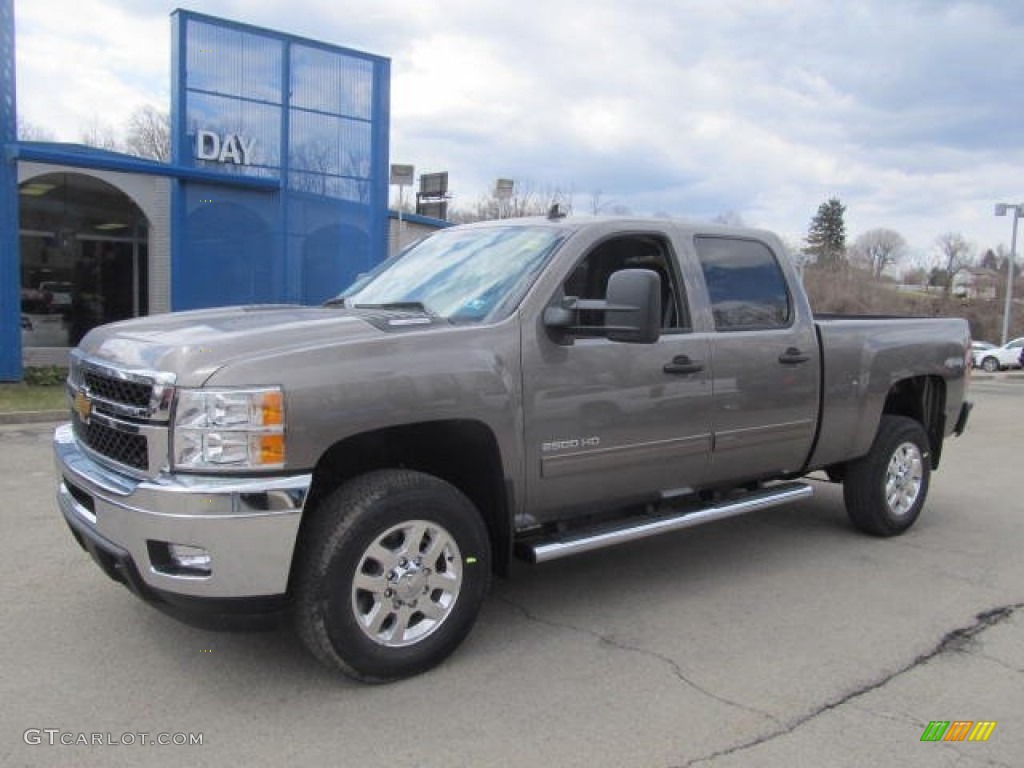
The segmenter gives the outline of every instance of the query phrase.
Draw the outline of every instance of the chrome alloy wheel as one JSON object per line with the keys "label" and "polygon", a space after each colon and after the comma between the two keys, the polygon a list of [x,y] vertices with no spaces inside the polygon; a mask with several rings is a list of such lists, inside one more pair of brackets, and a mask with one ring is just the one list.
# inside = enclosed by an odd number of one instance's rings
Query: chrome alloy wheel
{"label": "chrome alloy wheel", "polygon": [[353,579],[351,604],[358,626],[371,640],[385,647],[394,648],[412,645],[431,635],[451,614],[458,598],[462,582],[462,559],[458,546],[449,532],[436,523],[418,520],[397,524],[380,534],[361,556]]}
{"label": "chrome alloy wheel", "polygon": [[914,442],[904,442],[897,447],[888,464],[885,482],[885,493],[887,506],[894,516],[906,515],[912,508],[921,490],[924,473],[922,453]]}

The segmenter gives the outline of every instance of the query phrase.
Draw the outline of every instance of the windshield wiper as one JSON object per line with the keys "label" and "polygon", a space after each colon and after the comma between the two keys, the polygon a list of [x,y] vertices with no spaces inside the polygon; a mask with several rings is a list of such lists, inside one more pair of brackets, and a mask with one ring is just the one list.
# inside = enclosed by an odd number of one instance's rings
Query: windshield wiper
{"label": "windshield wiper", "polygon": [[352,306],[359,309],[412,310],[421,312],[433,318],[439,316],[420,301],[400,301],[396,302],[367,304],[356,304]]}
{"label": "windshield wiper", "polygon": [[321,305],[324,307],[345,307],[345,297],[339,296],[327,300]]}

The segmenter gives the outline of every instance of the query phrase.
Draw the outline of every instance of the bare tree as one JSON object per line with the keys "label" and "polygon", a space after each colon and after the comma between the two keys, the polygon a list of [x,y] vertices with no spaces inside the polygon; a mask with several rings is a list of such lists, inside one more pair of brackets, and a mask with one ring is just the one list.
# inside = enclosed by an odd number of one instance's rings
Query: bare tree
{"label": "bare tree", "polygon": [[529,180],[516,183],[514,193],[509,199],[498,199],[493,190],[479,198],[471,208],[461,208],[449,211],[449,219],[458,223],[464,223],[497,219],[546,215],[553,204],[558,204],[563,212],[570,214],[573,209],[573,194],[571,190],[567,192],[557,185],[546,185],[539,187]]}
{"label": "bare tree", "polygon": [[81,143],[89,146],[111,151],[120,151],[121,147],[115,130],[112,125],[94,117],[81,130],[80,139]]}
{"label": "bare tree", "polygon": [[29,121],[19,116],[16,122],[16,130],[17,138],[22,141],[55,141],[55,136],[49,129]]}
{"label": "bare tree", "polygon": [[948,296],[951,289],[954,274],[960,269],[970,264],[970,257],[971,247],[961,233],[948,232],[941,235],[935,240],[945,265],[945,292]]}
{"label": "bare tree", "polygon": [[170,123],[169,114],[147,105],[136,109],[129,118],[125,138],[125,148],[130,154],[163,162],[170,162]]}
{"label": "bare tree", "polygon": [[614,208],[619,206],[616,200],[605,198],[603,190],[597,190],[591,193],[589,206],[591,215],[597,216],[611,212]]}
{"label": "bare tree", "polygon": [[856,239],[853,249],[855,258],[863,259],[868,265],[874,278],[879,279],[887,267],[894,265],[902,259],[907,249],[907,244],[903,236],[896,231],[884,228],[876,228],[862,234]]}
{"label": "bare tree", "polygon": [[739,212],[731,209],[718,213],[712,220],[713,223],[734,227],[744,227],[746,225],[742,216]]}

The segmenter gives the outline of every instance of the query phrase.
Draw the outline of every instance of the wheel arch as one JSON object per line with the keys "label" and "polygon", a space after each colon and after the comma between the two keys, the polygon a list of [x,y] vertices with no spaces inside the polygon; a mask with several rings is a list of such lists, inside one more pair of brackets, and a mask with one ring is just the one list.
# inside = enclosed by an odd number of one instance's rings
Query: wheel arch
{"label": "wheel arch", "polygon": [[[485,424],[476,420],[440,420],[394,426],[349,436],[333,444],[322,454],[313,471],[313,479],[299,531],[297,552],[321,500],[349,480],[374,470],[393,468],[412,469],[441,479],[461,490],[481,513],[490,537],[494,569],[499,574],[506,574],[511,558],[511,483],[506,481],[499,445],[493,431]],[[290,584],[296,574],[294,557]]]}
{"label": "wheel arch", "polygon": [[930,465],[933,470],[938,468],[944,440],[945,426],[946,382],[939,376],[919,376],[899,380],[889,389],[881,414],[905,416],[921,424],[929,440],[930,452]]}

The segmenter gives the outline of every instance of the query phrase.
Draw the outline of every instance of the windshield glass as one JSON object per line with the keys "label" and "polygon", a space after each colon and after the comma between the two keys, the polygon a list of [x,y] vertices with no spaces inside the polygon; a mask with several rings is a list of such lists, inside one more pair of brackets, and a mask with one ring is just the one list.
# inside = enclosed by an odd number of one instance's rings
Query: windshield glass
{"label": "windshield glass", "polygon": [[455,321],[478,321],[511,309],[527,290],[533,279],[566,234],[562,231],[548,227],[515,225],[463,230],[443,230],[419,242],[396,258],[387,261],[378,269],[343,293],[345,305],[351,307],[372,307],[417,308],[432,315]]}

